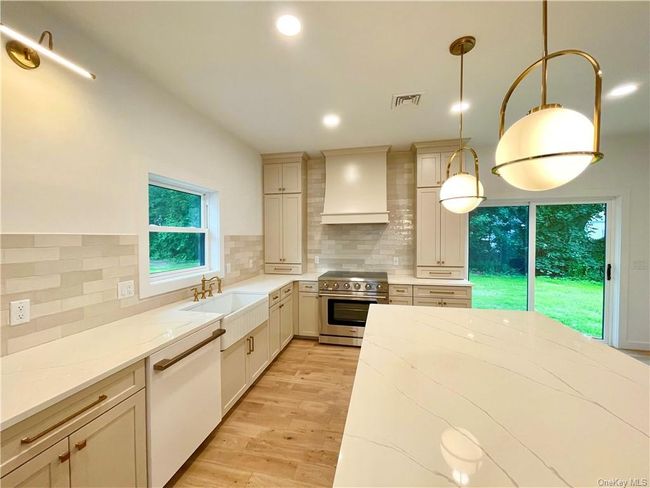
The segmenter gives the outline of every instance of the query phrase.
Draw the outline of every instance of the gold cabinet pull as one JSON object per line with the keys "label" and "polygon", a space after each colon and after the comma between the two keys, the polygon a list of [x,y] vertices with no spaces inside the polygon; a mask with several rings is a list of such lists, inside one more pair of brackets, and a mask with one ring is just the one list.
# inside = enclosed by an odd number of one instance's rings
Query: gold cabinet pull
{"label": "gold cabinet pull", "polygon": [[88,405],[82,408],[58,422],[37,434],[30,437],[26,437],[21,439],[21,444],[29,444],[58,428],[72,420],[79,415],[92,408],[102,402],[108,398],[106,394],[101,394],[97,399]]}
{"label": "gold cabinet pull", "polygon": [[68,451],[58,456],[60,462],[62,463],[67,461],[70,457],[70,451]]}
{"label": "gold cabinet pull", "polygon": [[254,352],[255,350],[255,340],[254,336],[251,336],[251,341],[252,347],[251,345],[252,349],[251,352]]}
{"label": "gold cabinet pull", "polygon": [[451,272],[435,271],[429,271],[428,274],[433,275],[449,275],[453,274]]}
{"label": "gold cabinet pull", "polygon": [[163,371],[190,355],[211,342],[215,340],[227,331],[224,329],[218,329],[213,332],[211,336],[195,345],[185,351],[170,359],[164,359],[154,364],[154,370],[159,371]]}
{"label": "gold cabinet pull", "polygon": [[450,291],[445,291],[429,290],[429,294],[438,295],[454,295],[455,293],[456,292]]}
{"label": "gold cabinet pull", "polygon": [[293,269],[289,267],[274,267],[274,270],[277,271],[290,271]]}
{"label": "gold cabinet pull", "polygon": [[87,440],[85,439],[74,444],[77,450],[81,450],[85,448],[87,444]]}

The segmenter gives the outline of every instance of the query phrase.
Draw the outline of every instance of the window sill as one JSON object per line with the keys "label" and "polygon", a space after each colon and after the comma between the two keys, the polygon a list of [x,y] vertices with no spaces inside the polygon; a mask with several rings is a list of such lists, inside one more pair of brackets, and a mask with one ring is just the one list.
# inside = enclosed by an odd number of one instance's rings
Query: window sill
{"label": "window sill", "polygon": [[204,275],[209,278],[217,274],[219,270],[210,270],[206,269],[175,276],[169,276],[156,279],[148,275],[146,280],[142,280],[140,288],[140,298],[147,298],[166,293],[168,293],[195,286],[200,286],[201,279]]}

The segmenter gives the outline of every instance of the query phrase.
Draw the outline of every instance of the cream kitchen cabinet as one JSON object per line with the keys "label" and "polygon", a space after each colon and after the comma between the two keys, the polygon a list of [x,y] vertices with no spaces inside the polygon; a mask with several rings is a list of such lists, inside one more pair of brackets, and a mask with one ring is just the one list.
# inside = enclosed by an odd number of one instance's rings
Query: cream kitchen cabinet
{"label": "cream kitchen cabinet", "polygon": [[289,193],[298,193],[302,192],[301,162],[290,162],[288,163],[270,163],[264,165],[264,194]]}
{"label": "cream kitchen cabinet", "polygon": [[451,152],[445,152],[441,153],[430,153],[420,154],[417,159],[417,173],[416,175],[417,187],[421,188],[426,187],[440,187],[447,178],[446,171],[448,162]]}
{"label": "cream kitchen cabinet", "polygon": [[72,434],[69,439],[70,445],[70,475],[71,487],[143,487],[147,486],[146,433],[146,406],[145,391],[141,390],[99,417]]}
{"label": "cream kitchen cabinet", "polygon": [[281,319],[280,302],[272,306],[269,311],[269,351],[270,359],[272,360],[280,353]]}
{"label": "cream kitchen cabinet", "polygon": [[279,306],[280,310],[281,324],[281,349],[284,349],[293,337],[294,333],[293,298],[293,296],[290,295],[283,300]]}
{"label": "cream kitchen cabinet", "polygon": [[265,245],[265,262],[269,264],[302,264],[302,221],[301,217],[302,201],[302,194],[289,194],[287,195],[265,195],[264,200],[265,213],[264,217]]}
{"label": "cream kitchen cabinet", "polygon": [[263,372],[270,363],[269,351],[270,347],[269,338],[269,320],[259,326],[237,342],[221,352],[221,381],[222,415],[226,414]]}
{"label": "cream kitchen cabinet", "polygon": [[318,294],[310,292],[299,292],[299,302],[298,335],[306,337],[318,337],[319,333],[319,322],[320,318],[319,313],[319,301]]}
{"label": "cream kitchen cabinet", "polygon": [[301,274],[306,258],[307,202],[304,193],[307,175],[307,157],[305,153],[263,154],[264,222],[264,237],[265,273],[290,274]]}
{"label": "cream kitchen cabinet", "polygon": [[140,361],[32,416],[2,431],[0,456],[2,460],[0,485],[4,487],[41,486],[56,487],[118,486],[141,487],[147,486],[146,400],[144,362]]}
{"label": "cream kitchen cabinet", "polygon": [[416,217],[416,276],[422,278],[435,278],[462,279],[466,277],[467,248],[467,215],[460,215],[448,211],[439,203],[439,188],[417,188]]}
{"label": "cream kitchen cabinet", "polygon": [[67,438],[66,438],[33,458],[1,479],[1,484],[3,488],[21,488],[25,487],[54,488],[66,488],[70,487],[70,460],[69,443]]}

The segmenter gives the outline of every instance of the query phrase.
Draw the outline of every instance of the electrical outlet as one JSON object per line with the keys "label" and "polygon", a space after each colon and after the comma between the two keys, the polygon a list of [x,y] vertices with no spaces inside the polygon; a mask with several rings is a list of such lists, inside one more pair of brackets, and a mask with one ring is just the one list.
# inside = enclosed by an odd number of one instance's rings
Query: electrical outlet
{"label": "electrical outlet", "polygon": [[30,321],[30,301],[31,300],[27,299],[10,302],[10,325],[13,326],[22,324],[26,323]]}
{"label": "electrical outlet", "polygon": [[134,280],[130,280],[128,281],[118,282],[118,299],[122,299],[132,297],[134,296],[135,290]]}
{"label": "electrical outlet", "polygon": [[315,256],[314,260],[315,264],[319,264],[320,262],[320,258],[319,256]]}
{"label": "electrical outlet", "polygon": [[394,256],[393,261],[393,265],[398,266],[399,264],[399,258],[398,256]]}

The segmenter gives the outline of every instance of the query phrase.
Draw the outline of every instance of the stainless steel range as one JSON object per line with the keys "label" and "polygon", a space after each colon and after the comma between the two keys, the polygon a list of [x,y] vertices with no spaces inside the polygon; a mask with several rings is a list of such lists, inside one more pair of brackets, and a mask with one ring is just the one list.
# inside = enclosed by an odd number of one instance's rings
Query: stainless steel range
{"label": "stainless steel range", "polygon": [[370,304],[388,304],[388,285],[387,272],[357,272],[331,271],[319,276],[320,326],[319,342],[330,344],[361,346],[368,312]]}

